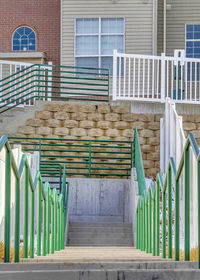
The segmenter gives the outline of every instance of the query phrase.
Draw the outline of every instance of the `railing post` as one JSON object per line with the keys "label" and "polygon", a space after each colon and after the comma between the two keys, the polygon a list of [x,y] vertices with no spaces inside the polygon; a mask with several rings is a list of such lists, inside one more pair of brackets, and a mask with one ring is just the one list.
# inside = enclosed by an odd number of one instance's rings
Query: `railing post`
{"label": "railing post", "polygon": [[189,146],[185,151],[185,181],[184,191],[185,199],[184,197],[185,203],[185,216],[184,214],[185,222],[185,227],[184,234],[185,232],[184,239],[185,244],[184,257],[185,261],[189,261],[190,259],[190,156],[189,152],[190,154]]}
{"label": "railing post", "polygon": [[113,100],[116,100],[117,88],[117,49],[114,49],[113,52]]}
{"label": "railing post", "polygon": [[[165,61],[165,53],[162,53],[161,56],[161,101],[164,102],[165,100],[165,82],[166,76]],[[167,82],[168,84],[168,81]]]}
{"label": "railing post", "polygon": [[48,185],[47,198],[47,248],[46,250],[48,255],[50,252],[50,189]]}
{"label": "railing post", "polygon": [[171,168],[169,168],[167,180],[168,186],[168,258],[172,258],[172,173]]}
{"label": "railing post", "polygon": [[44,200],[43,198],[43,256],[46,256],[46,241],[47,243],[46,236],[46,214],[47,216],[46,205],[47,203],[46,202],[47,196]]}
{"label": "railing post", "polygon": [[151,190],[149,193],[149,198],[148,196],[149,202],[148,206],[149,208],[149,212],[148,210],[149,218],[149,249],[148,253],[152,253],[152,205]]}
{"label": "railing post", "polygon": [[24,193],[24,234],[23,251],[23,258],[28,258],[28,208],[29,210],[28,203],[29,205],[28,201],[29,179],[29,174],[27,166],[25,166],[25,176]]}
{"label": "railing post", "polygon": [[89,179],[91,176],[91,140],[89,140]]}
{"label": "railing post", "polygon": [[11,189],[11,152],[7,150],[6,153],[6,159],[5,178],[5,219],[4,238],[5,247],[4,254],[4,262],[9,262],[10,260],[10,219],[10,207],[11,193],[10,195]]}
{"label": "railing post", "polygon": [[41,197],[42,199],[41,195],[41,191],[42,185],[41,179],[38,184],[38,196],[37,209],[38,207],[37,212],[37,216],[38,220],[37,225],[37,256],[41,256],[41,229],[42,231],[41,222]]}
{"label": "railing post", "polygon": [[156,256],[159,256],[160,254],[160,185],[159,181],[157,181],[156,186]]}
{"label": "railing post", "polygon": [[31,205],[30,222],[30,258],[34,258],[34,232],[35,234],[34,230],[34,226],[35,220],[34,218],[35,214],[34,216],[35,212],[34,214],[35,208],[35,192],[31,190]]}
{"label": "railing post", "polygon": [[[48,62],[49,67],[47,68],[48,74],[47,73],[48,77],[48,85],[47,89],[48,93],[48,101],[51,101],[52,93],[52,81],[53,71],[52,62]],[[51,71],[52,69],[52,73]],[[49,91],[50,89],[50,93]]]}
{"label": "railing post", "polygon": [[[167,192],[163,191],[162,196],[162,257],[165,258],[166,258],[166,193]],[[169,252],[168,253],[169,255]]]}
{"label": "railing post", "polygon": [[175,260],[178,261],[179,261],[179,252],[180,234],[180,228],[179,230],[180,224],[180,191],[179,178],[176,178],[175,183]]}
{"label": "railing post", "polygon": [[198,268],[200,268],[200,160],[198,157],[198,174],[197,172],[198,176]]}
{"label": "railing post", "polygon": [[51,254],[53,254],[55,249],[55,217],[54,213],[55,209],[54,211],[55,206],[53,201],[52,205],[51,214]]}
{"label": "railing post", "polygon": [[14,257],[14,262],[19,262],[19,253],[20,235],[20,180],[18,177],[16,180],[16,187],[15,194],[16,198],[15,219],[15,236]]}

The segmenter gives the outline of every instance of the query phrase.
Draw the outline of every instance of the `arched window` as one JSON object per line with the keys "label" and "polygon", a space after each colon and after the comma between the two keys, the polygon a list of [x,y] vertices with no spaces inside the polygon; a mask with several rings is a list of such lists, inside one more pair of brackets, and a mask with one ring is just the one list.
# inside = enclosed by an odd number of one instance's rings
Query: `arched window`
{"label": "arched window", "polygon": [[36,35],[34,31],[34,30],[29,27],[25,26],[21,26],[15,30],[13,34],[12,41],[12,50],[15,51],[35,51],[36,49]]}

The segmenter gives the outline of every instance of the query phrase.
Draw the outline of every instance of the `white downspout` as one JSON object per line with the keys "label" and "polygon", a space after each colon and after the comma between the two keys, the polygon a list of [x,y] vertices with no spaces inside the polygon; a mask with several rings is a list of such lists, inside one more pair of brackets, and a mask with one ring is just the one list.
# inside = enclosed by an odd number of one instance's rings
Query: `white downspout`
{"label": "white downspout", "polygon": [[163,22],[164,27],[163,38],[163,51],[166,55],[166,0],[164,0],[164,12],[163,10],[164,15],[163,19],[164,23]]}
{"label": "white downspout", "polygon": [[153,55],[157,55],[157,8],[158,10],[157,4],[157,0],[153,0],[153,16],[152,31],[152,53]]}

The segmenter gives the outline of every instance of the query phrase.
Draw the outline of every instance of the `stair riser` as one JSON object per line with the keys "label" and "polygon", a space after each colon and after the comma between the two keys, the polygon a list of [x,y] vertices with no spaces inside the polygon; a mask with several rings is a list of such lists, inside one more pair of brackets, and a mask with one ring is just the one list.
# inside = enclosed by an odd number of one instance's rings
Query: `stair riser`
{"label": "stair riser", "polygon": [[69,232],[73,233],[78,232],[89,233],[93,233],[95,231],[97,233],[132,233],[132,230],[129,228],[114,228],[106,227],[108,228],[104,227],[100,228],[100,227],[70,227],[69,230]]}
{"label": "stair riser", "polygon": [[81,238],[79,239],[86,238],[101,238],[99,239],[106,238],[110,238],[110,239],[114,238],[121,239],[132,238],[132,234],[130,233],[120,233],[106,232],[108,233],[103,232],[99,233],[94,230],[93,232],[69,232],[68,237],[70,238],[68,239],[75,238]]}
{"label": "stair riser", "polygon": [[68,243],[69,245],[78,246],[132,246],[133,244],[132,239],[98,239],[100,238],[94,239],[96,238],[90,239],[85,239],[71,238]]}
{"label": "stair riser", "polygon": [[69,223],[70,228],[79,227],[83,228],[88,227],[98,227],[103,228],[101,227],[110,228],[127,228],[131,229],[132,227],[133,226],[129,223],[103,223],[101,222],[97,223],[93,222],[95,223],[83,222],[70,222],[70,225]]}
{"label": "stair riser", "polygon": [[176,271],[172,270],[165,271],[159,270],[153,270],[149,271],[145,270],[119,271],[98,271],[100,270],[94,271],[57,271],[41,271],[33,272],[35,271],[27,272],[23,272],[17,273],[9,272],[0,274],[0,280],[9,280],[13,279],[18,280],[36,280],[40,279],[47,280],[57,280],[64,279],[77,280],[81,279],[86,280],[93,280],[91,279],[100,280],[146,280],[155,279],[164,280],[177,279],[186,280],[190,279],[195,280],[200,280],[200,270],[187,271],[181,270]]}

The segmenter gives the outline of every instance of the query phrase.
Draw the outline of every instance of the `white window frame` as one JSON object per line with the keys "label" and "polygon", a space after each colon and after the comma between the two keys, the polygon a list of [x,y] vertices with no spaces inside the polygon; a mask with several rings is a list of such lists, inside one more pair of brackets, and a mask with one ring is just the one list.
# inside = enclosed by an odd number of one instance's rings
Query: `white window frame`
{"label": "white window frame", "polygon": [[200,42],[200,39],[187,39],[187,25],[200,25],[200,21],[199,23],[194,22],[196,23],[189,23],[185,24],[185,55],[187,58],[187,52],[186,51],[187,47],[187,43],[188,41],[195,42],[197,41]]}
{"label": "white window frame", "polygon": [[[75,18],[75,22],[74,27],[75,27],[74,34],[74,65],[76,65],[76,58],[87,57],[97,57],[98,59],[98,68],[102,68],[101,63],[101,58],[104,57],[113,57],[113,55],[102,55],[101,52],[101,37],[107,35],[112,36],[123,36],[124,40],[123,41],[123,48],[125,52],[125,17],[118,16],[116,17],[106,16],[108,17],[81,17]],[[99,50],[98,55],[76,55],[76,38],[79,36],[98,36],[99,48],[98,48]],[[90,34],[76,34],[76,24],[78,19],[98,19],[99,23],[99,31],[98,33]],[[123,19],[124,24],[124,28],[123,33],[101,33],[101,20],[104,19]]]}

